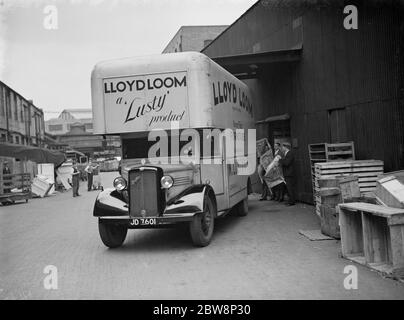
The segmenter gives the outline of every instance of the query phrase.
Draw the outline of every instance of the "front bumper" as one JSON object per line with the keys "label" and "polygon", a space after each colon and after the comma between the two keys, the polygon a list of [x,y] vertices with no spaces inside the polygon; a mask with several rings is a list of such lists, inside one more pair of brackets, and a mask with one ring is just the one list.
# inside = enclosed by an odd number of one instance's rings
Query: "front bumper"
{"label": "front bumper", "polygon": [[137,217],[130,216],[128,204],[124,200],[121,194],[114,189],[106,189],[99,194],[96,200],[94,207],[93,215],[102,221],[114,223],[125,224],[132,228],[152,228],[165,226],[176,223],[192,221],[194,215],[203,212],[204,204],[204,200],[205,186],[201,185],[193,186],[183,192],[174,199],[168,202],[162,214],[154,217],[148,216],[143,218],[150,219],[155,219],[156,223],[155,225],[142,225],[134,226],[133,223],[134,219],[142,219],[143,217]]}

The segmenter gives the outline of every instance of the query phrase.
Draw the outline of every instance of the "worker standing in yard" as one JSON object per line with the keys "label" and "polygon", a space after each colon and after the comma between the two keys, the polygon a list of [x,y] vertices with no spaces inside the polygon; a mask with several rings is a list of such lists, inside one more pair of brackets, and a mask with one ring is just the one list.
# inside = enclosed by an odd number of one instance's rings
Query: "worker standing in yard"
{"label": "worker standing in yard", "polygon": [[285,179],[287,190],[289,197],[289,199],[287,205],[291,206],[295,204],[294,191],[294,186],[295,182],[294,175],[294,154],[292,150],[291,149],[291,144],[288,142],[284,142],[282,145],[282,150],[284,154],[284,155],[279,161],[282,166],[284,179]]}
{"label": "worker standing in yard", "polygon": [[101,186],[100,171],[100,167],[98,163],[95,163],[93,166],[93,189],[96,190],[101,190]]}
{"label": "worker standing in yard", "polygon": [[88,191],[91,191],[93,187],[93,173],[94,169],[92,164],[92,160],[90,158],[88,165],[85,169],[85,170],[87,174],[87,183]]}
{"label": "worker standing in yard", "polygon": [[73,197],[80,196],[78,193],[79,187],[80,177],[80,173],[77,167],[77,165],[74,161],[73,165],[72,182],[73,193]]}

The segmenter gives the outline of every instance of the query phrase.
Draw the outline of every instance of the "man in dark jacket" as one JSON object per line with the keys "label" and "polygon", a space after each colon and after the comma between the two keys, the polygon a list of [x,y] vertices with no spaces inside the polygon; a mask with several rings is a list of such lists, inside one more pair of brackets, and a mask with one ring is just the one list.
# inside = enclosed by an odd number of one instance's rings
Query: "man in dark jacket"
{"label": "man in dark jacket", "polygon": [[283,150],[282,150],[284,155],[283,156],[281,160],[280,158],[280,163],[282,166],[284,179],[285,179],[287,190],[289,196],[289,200],[287,204],[288,205],[295,205],[294,190],[295,181],[294,174],[294,154],[292,150],[291,151],[291,147],[290,143],[286,142],[282,144]]}

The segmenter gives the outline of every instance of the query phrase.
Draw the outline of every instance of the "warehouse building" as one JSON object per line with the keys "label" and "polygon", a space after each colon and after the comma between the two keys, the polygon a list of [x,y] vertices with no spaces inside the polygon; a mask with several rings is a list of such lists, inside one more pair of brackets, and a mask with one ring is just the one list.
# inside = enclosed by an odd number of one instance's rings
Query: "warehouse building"
{"label": "warehouse building", "polygon": [[55,135],[61,135],[65,134],[69,132],[72,125],[81,124],[85,126],[85,131],[92,133],[93,129],[92,118],[92,108],[77,108],[75,109],[65,109],[59,114],[57,118],[52,118],[46,121],[45,122],[45,131],[50,134]]}
{"label": "warehouse building", "polygon": [[92,158],[96,155],[102,154],[106,157],[120,156],[121,152],[120,150],[121,144],[119,136],[109,136],[95,135],[91,132],[87,131],[85,124],[76,123],[70,125],[70,131],[64,134],[56,136],[56,140],[61,144],[66,145],[71,149],[79,151],[83,153],[87,156]]}
{"label": "warehouse building", "polygon": [[44,115],[43,111],[35,106],[32,100],[28,100],[4,83],[0,81],[0,142],[12,143],[17,144],[43,147],[45,138]]}
{"label": "warehouse building", "polygon": [[162,53],[169,53],[191,51],[199,51],[210,43],[214,39],[223,31],[228,27],[225,25],[208,25],[206,26],[182,26],[177,32],[164,49]]}
{"label": "warehouse building", "polygon": [[[256,3],[201,51],[248,84],[255,97],[254,113],[257,129],[257,138],[268,137],[272,145],[275,140],[290,140],[296,155],[295,167],[297,184],[296,188],[298,200],[311,203],[313,199],[308,145],[313,143],[354,141],[356,159],[383,159],[385,172],[404,169],[404,21],[403,6],[394,1],[325,1],[261,0]],[[354,11],[343,12],[347,5],[354,5],[357,10],[357,29],[352,22]],[[346,18],[349,23],[344,25]]]}
{"label": "warehouse building", "polygon": [[45,121],[45,129],[48,136],[49,145],[52,149],[61,150],[73,149],[81,152],[89,157],[93,157],[97,154],[102,154],[107,157],[120,156],[120,140],[119,136],[108,136],[104,137],[100,135],[93,135],[92,111],[91,109],[83,108],[77,108],[75,109],[65,109],[55,118]]}

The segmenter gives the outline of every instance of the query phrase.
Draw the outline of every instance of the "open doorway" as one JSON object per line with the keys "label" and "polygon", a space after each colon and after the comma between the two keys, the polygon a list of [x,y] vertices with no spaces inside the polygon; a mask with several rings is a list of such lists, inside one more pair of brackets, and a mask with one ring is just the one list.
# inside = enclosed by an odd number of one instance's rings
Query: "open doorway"
{"label": "open doorway", "polygon": [[268,135],[269,141],[272,147],[275,145],[273,144],[277,142],[281,143],[286,142],[291,142],[290,125],[290,120],[288,119],[286,120],[280,120],[268,122]]}

